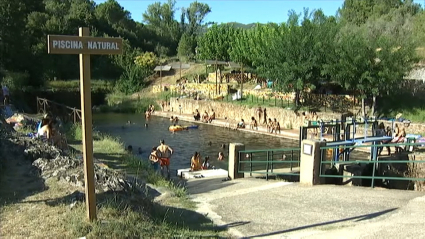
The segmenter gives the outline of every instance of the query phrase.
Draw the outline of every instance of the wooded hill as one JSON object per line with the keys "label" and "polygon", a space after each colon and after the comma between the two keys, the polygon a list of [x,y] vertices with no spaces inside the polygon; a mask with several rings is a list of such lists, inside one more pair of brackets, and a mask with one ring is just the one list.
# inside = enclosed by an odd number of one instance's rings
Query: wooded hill
{"label": "wooded hill", "polygon": [[295,90],[299,92],[318,81],[331,80],[340,84],[344,87],[375,95],[387,90],[409,70],[410,66],[418,60],[415,50],[421,43],[425,42],[425,14],[422,8],[410,0],[346,0],[337,16],[325,16],[320,10],[301,13],[291,12],[287,23],[254,24],[230,23],[219,25],[204,21],[206,15],[213,11],[207,4],[195,1],[191,3],[177,17],[175,1],[170,0],[165,3],[154,3],[148,6],[143,15],[143,22],[135,22],[128,13],[116,0],[109,0],[98,5],[89,0],[0,0],[0,70],[3,79],[11,88],[20,89],[30,86],[39,87],[47,80],[58,79],[78,79],[78,57],[70,55],[48,55],[46,40],[47,34],[76,35],[79,26],[89,26],[92,36],[104,36],[121,37],[125,39],[124,54],[119,56],[92,56],[92,79],[117,79],[118,90],[128,93],[137,91],[144,86],[146,77],[150,76],[159,59],[177,56],[182,60],[205,59],[230,60],[250,67],[262,76],[276,80],[279,89],[284,91]]}

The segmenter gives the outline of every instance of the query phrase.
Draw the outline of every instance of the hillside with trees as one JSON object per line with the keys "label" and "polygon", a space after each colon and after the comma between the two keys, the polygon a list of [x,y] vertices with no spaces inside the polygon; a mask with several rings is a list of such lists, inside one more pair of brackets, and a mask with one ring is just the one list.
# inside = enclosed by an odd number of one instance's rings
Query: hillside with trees
{"label": "hillside with trees", "polygon": [[109,0],[98,5],[89,0],[0,0],[0,39],[1,48],[0,71],[6,82],[17,89],[30,86],[37,87],[52,79],[78,79],[78,63],[77,56],[67,55],[48,55],[46,40],[47,34],[76,35],[79,26],[89,26],[92,36],[124,37],[124,54],[119,56],[92,56],[92,79],[109,79],[117,83],[117,90],[127,93],[136,92],[145,86],[147,78],[152,75],[154,66],[162,59],[175,56],[184,61],[196,59],[200,60],[211,59],[236,62],[249,67],[262,77],[275,80],[279,91],[295,91],[299,97],[307,89],[313,89],[318,82],[324,81],[335,82],[345,88],[356,92],[362,96],[379,96],[400,87],[399,82],[419,59],[416,50],[425,41],[425,13],[421,7],[410,0],[346,0],[336,16],[327,16],[320,10],[306,10],[302,13],[290,12],[288,21],[284,23],[252,24],[227,23],[219,25],[203,21],[212,10],[207,4],[194,1],[177,13],[175,1],[170,0],[164,3],[154,3],[148,6],[143,15],[143,22],[137,22],[132,19],[129,11],[124,9],[116,0]]}

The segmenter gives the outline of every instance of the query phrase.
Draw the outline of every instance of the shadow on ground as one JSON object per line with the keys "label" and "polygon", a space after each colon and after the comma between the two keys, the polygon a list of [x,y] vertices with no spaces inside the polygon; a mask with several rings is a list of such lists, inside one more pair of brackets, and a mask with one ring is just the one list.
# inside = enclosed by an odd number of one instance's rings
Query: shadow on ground
{"label": "shadow on ground", "polygon": [[396,210],[398,208],[393,208],[385,210],[369,214],[366,214],[358,216],[346,218],[340,220],[336,220],[319,223],[304,226],[292,228],[290,229],[279,231],[269,233],[250,236],[249,238],[263,237],[267,237],[274,236],[281,234],[288,233],[301,230],[323,226],[334,224],[349,221],[360,222],[365,220],[369,220],[383,215],[392,212]]}
{"label": "shadow on ground", "polygon": [[[109,167],[119,171],[121,170],[125,170],[126,169],[126,165],[123,163],[122,158],[123,155],[121,154],[110,154],[98,153],[94,153],[94,158],[109,166],[107,167]],[[82,152],[80,150],[73,147],[69,146],[69,148],[73,154],[82,154]]]}
{"label": "shadow on ground", "polygon": [[[218,238],[217,233],[226,231],[228,227],[233,227],[238,225],[242,225],[247,222],[240,222],[219,227],[214,225],[210,219],[203,215],[188,209],[162,205],[152,200],[160,195],[158,191],[146,185],[142,190],[135,190],[127,192],[109,192],[96,194],[96,202],[99,210],[106,207],[114,210],[118,212],[117,216],[109,215],[107,220],[113,221],[117,217],[123,217],[127,219],[119,225],[126,225],[126,223],[134,223],[135,216],[127,216],[132,213],[143,219],[150,218],[151,223],[154,227],[166,224],[177,230],[188,229],[193,231],[204,232],[204,234],[212,233],[211,237]],[[53,207],[62,206],[68,206],[72,207],[85,201],[85,196],[83,192],[77,190],[67,195],[60,197],[29,201],[24,199],[28,197],[45,191],[49,189],[44,180],[38,174],[39,170],[31,164],[32,162],[24,156],[24,152],[25,146],[7,139],[0,139],[1,166],[0,185],[0,208],[12,204],[31,204],[44,203],[49,206]],[[143,235],[143,228],[134,227],[130,228],[134,231],[140,230]],[[108,227],[101,224],[102,228]],[[75,186],[69,185],[70,189]]]}
{"label": "shadow on ground", "polygon": [[[146,215],[158,224],[166,223],[171,226],[197,231],[211,231],[220,232],[225,231],[229,228],[247,224],[248,222],[241,221],[222,226],[215,226],[212,221],[203,215],[191,210],[180,208],[162,205],[144,197],[140,196],[130,195],[126,193],[116,192],[108,192],[106,193],[96,194],[97,208],[101,208],[106,206],[121,210],[124,212],[126,209],[130,209],[134,212]],[[83,203],[85,200],[85,194],[79,191],[76,191],[71,194],[58,198],[42,200],[26,201],[20,203],[38,203],[43,202],[47,205],[54,207],[62,205],[72,205],[78,203]]]}
{"label": "shadow on ground", "polygon": [[0,157],[1,155],[0,164],[1,164],[0,171],[0,206],[6,206],[20,201],[29,196],[48,190],[48,188],[45,184],[45,180],[38,175],[38,169],[30,164],[33,163],[24,156],[24,151],[27,146],[16,141],[12,141],[3,137],[0,140]]}
{"label": "shadow on ground", "polygon": [[216,190],[224,188],[232,185],[236,183],[235,182],[229,181],[227,181],[225,177],[219,177],[215,178],[195,179],[191,180],[187,181],[188,180],[181,179],[179,183],[184,186],[185,186],[189,194],[193,195],[200,194],[208,192],[212,192]]}

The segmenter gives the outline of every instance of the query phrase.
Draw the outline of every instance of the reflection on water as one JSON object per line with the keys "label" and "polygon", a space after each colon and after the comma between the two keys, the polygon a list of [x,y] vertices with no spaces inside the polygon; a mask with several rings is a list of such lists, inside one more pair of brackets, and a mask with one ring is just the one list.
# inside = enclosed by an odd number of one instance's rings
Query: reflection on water
{"label": "reflection on water", "polygon": [[[229,143],[244,143],[246,149],[262,149],[275,148],[298,147],[298,141],[239,131],[230,130],[225,128],[202,124],[200,124],[198,129],[193,129],[172,133],[167,129],[171,124],[168,118],[154,117],[146,121],[143,115],[127,114],[94,114],[94,125],[97,130],[119,137],[124,141],[126,145],[132,145],[136,154],[138,146],[142,148],[143,152],[142,156],[147,159],[152,147],[159,145],[159,142],[162,138],[175,151],[172,158],[171,169],[175,170],[177,169],[190,167],[190,159],[195,151],[201,152],[201,157],[210,156],[210,163],[217,167],[227,169],[228,147]],[[218,152],[224,151],[226,161],[217,161]],[[188,126],[193,123],[181,121],[179,124]],[[221,144],[225,144],[226,148],[221,148]],[[126,124],[129,120],[134,124]],[[147,122],[148,128],[144,127]]]}

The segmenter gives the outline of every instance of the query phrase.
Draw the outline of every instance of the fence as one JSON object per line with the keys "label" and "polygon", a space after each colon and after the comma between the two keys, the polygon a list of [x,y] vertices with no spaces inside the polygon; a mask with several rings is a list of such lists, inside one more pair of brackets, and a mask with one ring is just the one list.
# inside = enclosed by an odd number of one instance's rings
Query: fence
{"label": "fence", "polygon": [[75,123],[81,121],[81,110],[67,106],[63,104],[57,103],[44,98],[41,98],[37,97],[37,113],[42,113],[44,114],[49,113],[60,118],[64,123],[71,122]]}
{"label": "fence", "polygon": [[[397,144],[359,145],[351,146],[339,146],[337,149],[335,146],[321,147],[320,172],[320,177],[325,178],[332,178],[336,180],[336,183],[342,183],[343,179],[360,180],[356,182],[362,186],[368,186],[375,187],[375,185],[384,186],[392,188],[407,189],[413,187],[422,187],[425,180],[425,160],[420,160],[425,157],[425,153],[423,156],[414,154],[410,151],[417,151],[419,146],[423,146],[423,143],[399,143]],[[344,150],[349,151],[363,148],[370,148],[373,156],[371,160],[362,160],[336,161],[332,158],[333,153],[338,153]],[[384,156],[378,157],[378,152],[387,147],[391,147],[403,152],[387,157]],[[341,167],[351,175],[331,173],[337,170],[335,166]],[[404,184],[400,184],[400,181],[404,181]]]}
{"label": "fence", "polygon": [[[242,99],[234,100],[232,94],[221,95],[217,95],[213,93],[203,94],[202,95],[196,92],[184,92],[170,91],[169,97],[191,98],[195,99],[199,96],[202,99],[227,102],[238,104],[252,105],[268,107],[276,107],[296,109],[296,108],[292,97],[280,96],[273,96],[275,95],[267,96],[266,95],[260,96],[249,94],[244,94]],[[347,110],[360,106],[360,103],[350,97],[345,96],[347,95],[336,95],[314,94],[308,94],[300,101],[302,101],[301,105],[313,111],[327,112],[340,113],[347,112]]]}
{"label": "fence", "polygon": [[300,148],[286,148],[284,149],[278,149],[256,150],[245,150],[239,152],[238,173],[249,173],[250,176],[260,175],[265,176],[268,181],[269,176],[299,176],[300,158]]}

